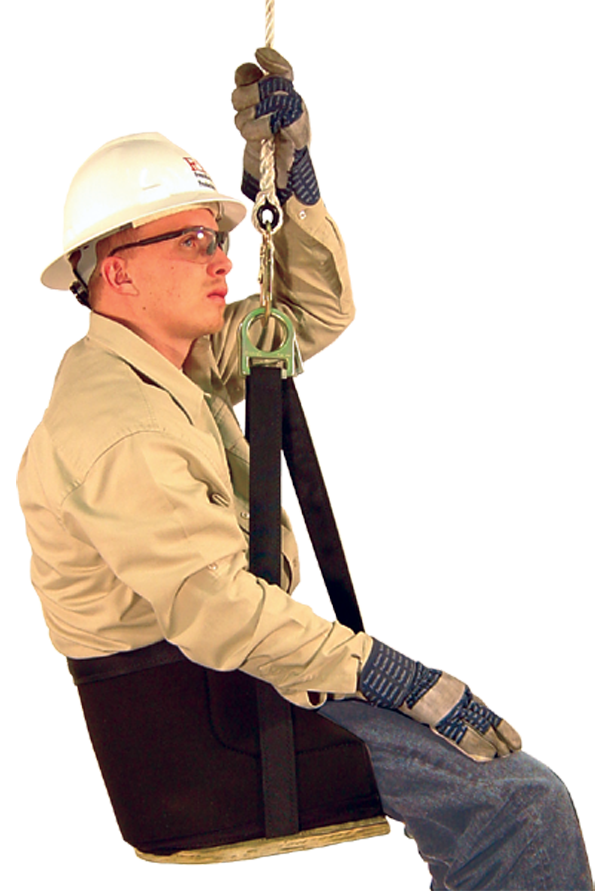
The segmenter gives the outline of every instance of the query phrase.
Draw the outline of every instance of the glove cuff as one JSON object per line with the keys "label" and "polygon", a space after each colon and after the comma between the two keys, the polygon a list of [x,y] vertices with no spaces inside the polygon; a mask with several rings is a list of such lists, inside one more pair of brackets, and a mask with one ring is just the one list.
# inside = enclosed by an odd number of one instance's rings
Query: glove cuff
{"label": "glove cuff", "polygon": [[315,173],[309,151],[307,146],[299,150],[296,150],[293,164],[288,177],[288,187],[301,203],[308,206],[312,206],[318,202],[320,198],[320,191]]}
{"label": "glove cuff", "polygon": [[373,646],[370,654],[362,670],[359,682],[359,690],[371,704],[384,708],[393,709],[399,709],[410,691],[417,667],[417,663],[377,640],[373,638]]}
{"label": "glove cuff", "polygon": [[259,180],[247,171],[244,168],[241,189],[242,192],[250,201],[255,202],[260,186]]}
{"label": "glove cuff", "polygon": [[404,703],[405,708],[412,709],[438,681],[442,674],[440,670],[427,668],[418,661],[409,694]]}

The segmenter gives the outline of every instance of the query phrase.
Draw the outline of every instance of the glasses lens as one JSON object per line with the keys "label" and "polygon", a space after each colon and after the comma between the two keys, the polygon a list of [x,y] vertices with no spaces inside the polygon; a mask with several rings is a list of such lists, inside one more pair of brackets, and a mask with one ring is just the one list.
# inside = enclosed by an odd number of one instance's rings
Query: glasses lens
{"label": "glasses lens", "polygon": [[222,249],[225,254],[227,254],[229,249],[229,233],[219,231],[219,232],[214,233],[215,237],[215,247],[212,252],[218,248]]}
{"label": "glasses lens", "polygon": [[[227,233],[216,231],[206,228],[199,228],[186,233],[191,241],[192,237],[199,257],[208,259],[214,255],[219,247],[227,254],[229,242],[229,238]],[[184,244],[189,243],[187,240]]]}

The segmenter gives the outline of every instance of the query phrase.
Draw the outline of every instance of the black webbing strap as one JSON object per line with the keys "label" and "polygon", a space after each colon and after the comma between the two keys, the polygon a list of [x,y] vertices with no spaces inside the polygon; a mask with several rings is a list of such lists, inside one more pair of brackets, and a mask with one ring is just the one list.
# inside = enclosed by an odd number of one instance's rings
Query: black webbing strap
{"label": "black webbing strap", "polygon": [[[282,443],[282,382],[281,371],[278,367],[254,366],[246,380],[246,435],[250,445],[250,531],[249,568],[252,573],[272,584],[281,584],[281,489],[280,458]],[[299,830],[294,738],[290,705],[268,685],[257,684],[265,829],[266,838],[296,834]]]}
{"label": "black webbing strap", "polygon": [[[283,450],[311,541],[337,620],[356,632],[365,630],[337,527],[306,419],[292,377],[282,380],[280,368],[255,365],[246,380],[246,435],[250,444],[250,571],[272,584],[280,584],[281,548],[281,489],[280,454]],[[267,838],[299,832],[293,732],[290,705],[269,687],[257,685],[266,832]]]}
{"label": "black webbing strap", "polygon": [[293,379],[289,377],[282,382],[283,402],[283,449],[290,474],[319,566],[338,621],[356,632],[363,631],[364,627],[350,574],[330,502],[306,420]]}

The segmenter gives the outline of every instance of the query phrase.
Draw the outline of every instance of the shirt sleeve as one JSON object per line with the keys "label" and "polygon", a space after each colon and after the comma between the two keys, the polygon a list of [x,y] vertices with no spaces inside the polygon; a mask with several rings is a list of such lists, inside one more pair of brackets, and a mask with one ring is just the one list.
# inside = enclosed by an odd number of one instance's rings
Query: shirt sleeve
{"label": "shirt sleeve", "polygon": [[[358,675],[371,647],[371,639],[364,633],[354,634],[349,628],[316,615],[308,606],[296,601],[277,586],[268,584],[247,571],[247,542],[237,523],[231,492],[225,491],[216,468],[212,474],[210,454],[199,457],[201,442],[183,443],[164,433],[134,433],[113,446],[96,461],[83,482],[68,495],[62,507],[62,521],[70,534],[95,548],[120,583],[127,586],[151,605],[164,637],[180,648],[188,658],[212,669],[228,671],[238,669],[272,684],[286,699],[306,707],[323,702],[327,693],[351,695],[356,691]],[[321,694],[316,704],[308,692]]]}
{"label": "shirt sleeve", "polygon": [[[353,320],[355,311],[344,243],[334,221],[328,213],[322,201],[311,207],[303,206],[293,195],[284,206],[285,222],[274,237],[275,259],[275,276],[274,293],[276,306],[292,319],[301,356],[307,360],[333,342]],[[212,338],[212,347],[220,377],[226,385],[230,399],[234,404],[244,398],[244,382],[239,372],[238,339],[238,327],[249,311],[260,303],[256,295],[245,300],[227,305],[224,328]],[[262,348],[268,351],[277,333],[277,325],[272,323],[266,335],[261,335]],[[194,379],[194,350],[186,364],[186,372]]]}

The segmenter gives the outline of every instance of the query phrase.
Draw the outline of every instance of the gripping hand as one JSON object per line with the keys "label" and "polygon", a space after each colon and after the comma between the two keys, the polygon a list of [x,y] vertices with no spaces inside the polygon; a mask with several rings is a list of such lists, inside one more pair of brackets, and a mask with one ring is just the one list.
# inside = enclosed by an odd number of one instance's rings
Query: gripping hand
{"label": "gripping hand", "polygon": [[518,751],[521,747],[521,740],[517,732],[476,697],[464,683],[441,671],[429,669],[374,639],[372,651],[361,673],[359,688],[363,696],[373,705],[396,710],[430,727],[432,731],[476,761],[486,761]]}
{"label": "gripping hand", "polygon": [[260,149],[262,140],[274,137],[275,145],[276,181],[278,197],[282,206],[293,193],[305,205],[315,204],[321,197],[309,153],[310,129],[308,114],[301,98],[294,90],[292,66],[272,48],[262,48],[255,53],[260,67],[250,62],[240,66],[235,73],[236,88],[232,95],[232,103],[236,111],[235,124],[246,141],[242,191],[253,202],[260,187]]}

